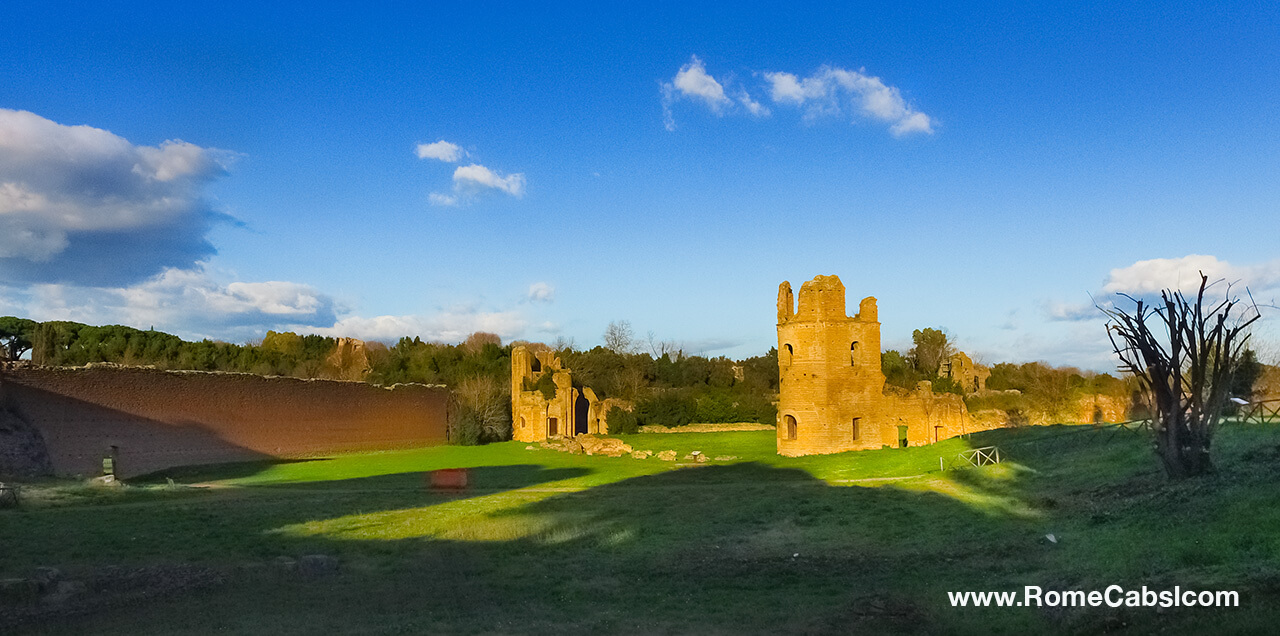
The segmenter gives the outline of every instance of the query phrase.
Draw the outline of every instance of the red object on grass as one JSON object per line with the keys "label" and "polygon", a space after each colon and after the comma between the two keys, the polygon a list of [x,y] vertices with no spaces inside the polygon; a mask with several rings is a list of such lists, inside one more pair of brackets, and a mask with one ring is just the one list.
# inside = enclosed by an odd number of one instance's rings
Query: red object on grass
{"label": "red object on grass", "polygon": [[467,469],[463,468],[456,468],[454,469],[443,469],[430,472],[430,486],[434,489],[466,489],[468,482]]}

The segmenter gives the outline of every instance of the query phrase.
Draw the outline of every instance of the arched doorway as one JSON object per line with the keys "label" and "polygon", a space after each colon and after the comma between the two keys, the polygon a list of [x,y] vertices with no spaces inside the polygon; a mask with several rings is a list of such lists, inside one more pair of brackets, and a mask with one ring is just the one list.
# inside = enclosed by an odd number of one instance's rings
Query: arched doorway
{"label": "arched doorway", "polygon": [[789,414],[784,416],[783,421],[783,434],[785,439],[792,440],[797,439],[798,429],[798,423],[795,417]]}

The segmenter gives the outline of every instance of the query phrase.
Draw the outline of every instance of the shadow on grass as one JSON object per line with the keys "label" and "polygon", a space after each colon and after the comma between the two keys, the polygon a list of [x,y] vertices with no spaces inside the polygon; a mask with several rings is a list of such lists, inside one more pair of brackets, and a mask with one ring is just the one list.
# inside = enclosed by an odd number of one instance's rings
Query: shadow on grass
{"label": "shadow on grass", "polygon": [[[961,610],[949,607],[946,591],[1021,590],[1024,584],[1064,590],[1109,579],[1107,562],[1067,561],[1063,546],[1045,541],[1046,531],[1065,532],[1088,555],[1084,531],[1070,502],[1031,518],[934,490],[887,483],[873,487],[829,485],[803,470],[752,463],[698,466],[625,479],[583,490],[557,490],[555,483],[593,470],[525,465],[471,469],[473,490],[459,496],[424,491],[421,472],[249,488],[226,500],[158,507],[146,515],[104,508],[78,520],[75,514],[32,516],[25,537],[57,536],[57,529],[80,528],[71,542],[45,539],[25,557],[29,562],[87,548],[78,559],[194,561],[223,564],[315,553],[338,556],[344,572],[324,580],[239,574],[232,584],[165,602],[56,626],[69,632],[82,628],[155,632],[307,632],[325,631],[554,633],[573,632],[688,633],[884,633],[1095,631],[1112,624],[1141,624],[1152,616],[1105,608],[1062,614],[1031,609]],[[1034,502],[1047,481],[1014,467],[933,474],[927,478],[986,496]],[[1027,438],[1020,432],[974,434],[973,446]],[[1061,469],[1076,457],[1057,460]]]}
{"label": "shadow on grass", "polygon": [[163,483],[168,479],[183,483],[191,483],[205,481],[240,479],[255,476],[275,466],[330,461],[331,457],[298,459],[278,458],[204,465],[198,465],[168,468],[126,479],[126,483],[140,485]]}
{"label": "shadow on grass", "polygon": [[473,469],[473,490],[458,496],[421,491],[422,474],[402,474],[255,489],[231,501],[157,508],[152,519],[99,518],[98,523],[154,532],[144,554],[124,536],[111,543],[95,532],[95,554],[116,559],[155,559],[229,562],[322,552],[378,573],[367,577],[352,570],[318,585],[299,580],[249,579],[142,611],[120,610],[102,625],[145,632],[214,629],[251,632],[288,625],[296,633],[323,629],[451,632],[551,633],[571,627],[578,631],[757,633],[824,633],[859,628],[907,633],[942,619],[945,586],[1012,585],[1017,569],[1037,560],[1039,530],[1025,519],[985,512],[945,495],[896,488],[831,486],[802,470],[742,463],[689,467],[574,491],[532,487],[583,475],[588,469],[549,469],[529,465]]}

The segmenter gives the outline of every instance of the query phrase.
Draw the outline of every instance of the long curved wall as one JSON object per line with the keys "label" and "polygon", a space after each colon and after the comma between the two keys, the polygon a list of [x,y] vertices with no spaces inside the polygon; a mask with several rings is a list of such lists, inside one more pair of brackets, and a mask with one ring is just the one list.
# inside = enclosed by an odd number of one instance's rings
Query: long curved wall
{"label": "long curved wall", "polygon": [[[386,388],[355,382],[254,376],[249,374],[190,372],[107,366],[68,368],[12,366],[0,369],[0,445],[5,435],[24,440],[28,462],[25,470],[16,459],[0,455],[0,472],[23,473],[46,471],[64,475],[94,475],[100,473],[104,454],[116,447],[118,474],[125,478],[176,466],[275,458],[314,456],[337,452],[400,449],[440,444],[446,441],[447,390],[442,386],[402,385]],[[30,457],[43,446],[46,458]]]}

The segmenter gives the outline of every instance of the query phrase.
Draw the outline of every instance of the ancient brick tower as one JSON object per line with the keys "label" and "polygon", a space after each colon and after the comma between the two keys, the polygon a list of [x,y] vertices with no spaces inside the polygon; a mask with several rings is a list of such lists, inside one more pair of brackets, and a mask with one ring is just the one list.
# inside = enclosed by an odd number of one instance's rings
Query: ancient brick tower
{"label": "ancient brick tower", "polygon": [[851,318],[846,315],[845,287],[837,276],[819,276],[801,286],[796,307],[789,281],[780,284],[778,299],[778,348],[780,379],[777,444],[779,454],[790,456],[831,453],[864,448],[877,448],[887,441],[882,439],[885,378],[881,370],[880,328],[875,297],[867,297],[860,302],[858,314]]}

